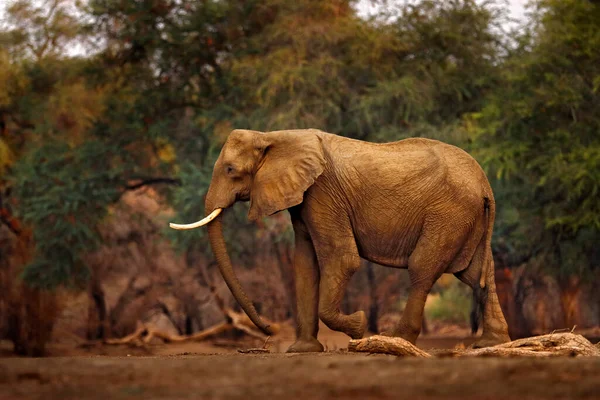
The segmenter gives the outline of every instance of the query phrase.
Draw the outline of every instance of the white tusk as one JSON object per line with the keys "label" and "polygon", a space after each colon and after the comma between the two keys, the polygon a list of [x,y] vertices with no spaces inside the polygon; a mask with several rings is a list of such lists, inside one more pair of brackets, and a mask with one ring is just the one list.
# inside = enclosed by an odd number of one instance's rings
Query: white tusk
{"label": "white tusk", "polygon": [[216,208],[213,212],[203,219],[194,223],[188,224],[180,224],[170,223],[169,225],[172,229],[181,230],[185,230],[197,228],[207,224],[217,217],[223,210],[220,208]]}

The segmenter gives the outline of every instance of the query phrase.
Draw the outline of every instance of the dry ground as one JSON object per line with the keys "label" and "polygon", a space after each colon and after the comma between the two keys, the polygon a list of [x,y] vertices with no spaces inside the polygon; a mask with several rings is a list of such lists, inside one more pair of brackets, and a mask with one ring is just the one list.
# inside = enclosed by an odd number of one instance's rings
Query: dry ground
{"label": "dry ground", "polygon": [[[348,337],[323,329],[319,339],[330,349],[328,353],[307,355],[269,354],[238,354],[235,347],[217,347],[208,343],[193,343],[151,346],[147,348],[119,346],[97,346],[67,350],[59,347],[52,348],[51,352],[68,356],[33,359],[10,357],[0,358],[0,399],[144,399],[322,399],[344,398],[355,399],[486,399],[600,399],[600,358],[514,359],[475,358],[471,359],[417,359],[378,355],[350,354],[342,350],[347,345]],[[468,345],[472,339],[432,338],[421,339],[418,345],[423,348],[451,347],[460,342]],[[271,351],[284,350],[293,338],[286,333],[271,345]]]}
{"label": "dry ground", "polygon": [[600,399],[600,359],[497,359],[487,358],[465,359],[400,359],[385,355],[372,356],[330,352],[325,354],[297,355],[276,354],[264,355],[222,354],[214,355],[191,355],[148,357],[92,357],[0,360],[0,399],[7,399],[167,399],[271,399],[275,398],[298,399],[394,399],[398,398],[425,399]]}

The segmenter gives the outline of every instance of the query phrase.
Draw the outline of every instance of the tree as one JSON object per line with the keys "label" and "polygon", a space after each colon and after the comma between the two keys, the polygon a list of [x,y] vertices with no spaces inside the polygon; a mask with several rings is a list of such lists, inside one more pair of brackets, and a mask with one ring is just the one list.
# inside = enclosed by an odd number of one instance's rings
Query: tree
{"label": "tree", "polygon": [[361,130],[367,133],[366,138],[379,141],[389,141],[409,137],[420,136],[443,140],[458,145],[464,145],[468,138],[462,123],[463,114],[481,109],[487,95],[495,89],[501,60],[502,41],[499,24],[505,17],[501,7],[492,2],[480,4],[470,0],[436,1],[425,0],[417,2],[408,2],[401,6],[396,17],[391,24],[380,26],[382,33],[375,38],[376,43],[369,43],[369,54],[362,63],[375,72],[373,78],[356,101],[354,119],[361,122]]}
{"label": "tree", "polygon": [[573,313],[569,298],[577,295],[581,277],[598,266],[599,254],[593,243],[600,239],[600,206],[597,200],[600,182],[600,105],[598,94],[600,76],[600,7],[592,2],[541,0],[536,3],[535,24],[527,34],[519,38],[518,45],[509,56],[504,65],[501,83],[488,99],[482,111],[472,116],[478,127],[473,138],[481,159],[500,181],[495,184],[503,204],[512,204],[499,214],[498,231],[517,260],[538,259],[552,272],[558,276],[563,290],[566,324],[573,325]]}

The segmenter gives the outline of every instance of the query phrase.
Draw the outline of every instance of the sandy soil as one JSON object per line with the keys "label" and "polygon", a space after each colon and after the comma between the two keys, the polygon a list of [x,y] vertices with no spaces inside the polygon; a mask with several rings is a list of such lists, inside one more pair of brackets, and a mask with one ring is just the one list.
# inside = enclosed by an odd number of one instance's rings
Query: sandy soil
{"label": "sandy soil", "polygon": [[[323,329],[319,337],[330,351],[322,354],[296,355],[275,352],[285,350],[293,338],[293,332],[285,332],[270,344],[272,354],[239,354],[236,349],[256,346],[257,342],[205,342],[140,347],[118,346],[51,347],[51,353],[69,356],[32,359],[12,357],[0,358],[0,400],[25,399],[245,399],[332,399],[337,398],[360,399],[487,399],[600,399],[600,358],[520,359],[475,358],[471,359],[416,359],[379,355],[349,354],[344,350],[348,341],[347,336]],[[421,338],[417,345],[423,348],[445,348],[469,344],[473,338],[430,337]]]}
{"label": "sandy soil", "polygon": [[431,360],[405,359],[379,355],[373,356],[329,352],[324,354],[298,355],[275,354],[265,355],[232,354],[146,357],[92,357],[0,360],[0,399],[7,399],[167,399],[260,399],[275,398],[298,399],[391,399],[400,398],[425,399],[600,399],[600,359],[435,359]]}

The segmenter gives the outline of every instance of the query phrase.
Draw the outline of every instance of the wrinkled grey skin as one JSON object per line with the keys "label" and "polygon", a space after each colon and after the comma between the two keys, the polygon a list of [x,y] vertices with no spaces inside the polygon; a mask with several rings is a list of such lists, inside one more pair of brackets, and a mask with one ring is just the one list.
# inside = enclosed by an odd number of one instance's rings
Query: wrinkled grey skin
{"label": "wrinkled grey skin", "polygon": [[[295,235],[294,265],[298,314],[297,341],[287,350],[291,352],[324,351],[317,338],[319,317],[331,329],[343,332],[353,338],[362,338],[366,328],[366,319],[363,310],[347,315],[340,312],[340,304],[349,279],[360,266],[360,257],[385,266],[408,269],[411,286],[407,303],[398,327],[385,334],[402,337],[414,344],[420,332],[425,300],[434,282],[444,273],[452,273],[472,288],[483,312],[483,335],[476,345],[487,346],[509,341],[507,326],[496,293],[490,244],[495,213],[494,198],[487,178],[475,160],[461,149],[435,140],[417,138],[384,144],[375,144],[346,138],[316,130],[292,130],[263,133],[245,130],[234,130],[227,140],[215,165],[212,180],[206,199],[206,212],[229,207],[237,201],[251,201],[249,219],[254,220],[287,209],[290,213]],[[223,275],[234,296],[256,325],[264,331],[269,332],[242,289],[232,269],[222,236],[221,215],[208,225],[211,243]]]}

